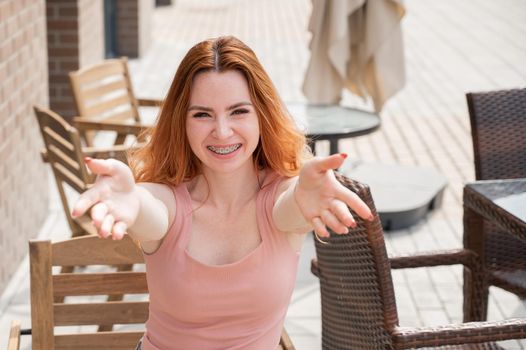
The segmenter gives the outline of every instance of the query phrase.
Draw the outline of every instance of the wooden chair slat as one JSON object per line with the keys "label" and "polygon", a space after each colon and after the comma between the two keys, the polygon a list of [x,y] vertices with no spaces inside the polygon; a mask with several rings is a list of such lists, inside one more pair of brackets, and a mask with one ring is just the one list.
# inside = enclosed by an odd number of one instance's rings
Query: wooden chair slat
{"label": "wooden chair slat", "polygon": [[[134,94],[132,85],[127,66],[127,58],[123,58],[106,60],[100,64],[73,72],[69,74],[76,106],[80,117],[87,118],[93,121],[130,121],[134,123],[140,123],[139,109],[139,104]],[[93,145],[93,132],[80,132],[89,147]],[[116,144],[124,141],[125,137],[117,137]]]}
{"label": "wooden chair slat", "polygon": [[110,273],[61,274],[53,276],[54,296],[77,296],[94,295],[117,294],[133,294],[148,293],[146,277],[144,272],[112,272]]}
{"label": "wooden chair slat", "polygon": [[76,159],[74,152],[70,155],[66,154],[59,148],[52,144],[48,146],[49,152],[47,152],[47,158],[49,162],[57,162],[61,163],[68,168],[72,172],[77,174],[81,174],[81,167],[79,163]]}
{"label": "wooden chair slat", "polygon": [[87,188],[85,182],[80,179],[74,174],[70,171],[62,164],[58,163],[54,163],[53,166],[54,174],[57,179],[66,183],[78,192],[80,193],[84,192]]}
{"label": "wooden chair slat", "polygon": [[84,68],[79,70],[75,72],[70,73],[71,82],[80,87],[85,86],[109,76],[116,75],[120,75],[124,73],[125,69],[121,60],[122,59],[109,59],[103,63]]}
{"label": "wooden chair slat", "polygon": [[148,313],[149,301],[124,302],[116,301],[118,302],[89,303],[83,304],[55,304],[54,309],[54,320],[56,326],[89,325],[112,324],[126,324],[145,323],[148,318]]}
{"label": "wooden chair slat", "polygon": [[53,145],[49,145],[47,155],[48,160],[52,166],[56,165],[60,165],[61,169],[69,173],[73,177],[77,179],[82,182],[85,182],[81,179],[88,173],[81,167],[85,166],[80,164],[77,160],[77,158],[71,158],[65,154],[59,149]]}
{"label": "wooden chair slat", "polygon": [[[62,152],[67,154],[71,158],[75,158],[75,152],[74,154],[75,149],[71,142],[55,131],[49,126],[45,126],[43,130],[47,143],[51,144],[60,149]],[[54,129],[57,130],[62,130],[60,129]]]}
{"label": "wooden chair slat", "polygon": [[103,332],[78,334],[56,335],[55,338],[55,350],[86,350],[101,349],[124,350],[129,350],[134,349],[136,345],[143,335],[143,332],[137,331],[128,331],[126,332]]}
{"label": "wooden chair slat", "polygon": [[[104,119],[104,121],[112,123],[116,123],[129,122],[134,120],[135,118],[135,113],[133,109],[126,109],[128,110],[119,111],[109,114],[108,114],[107,118]],[[135,123],[131,124],[129,125],[138,125]]]}
{"label": "wooden chair slat", "polygon": [[[98,117],[104,114],[105,112],[113,110],[118,108],[124,106],[128,107],[131,103],[131,98],[127,95],[121,95],[110,99],[96,103],[92,105],[85,107],[85,116],[94,117]],[[103,118],[106,120],[106,117]]]}
{"label": "wooden chair slat", "polygon": [[105,95],[117,91],[122,90],[127,93],[127,86],[126,81],[119,77],[112,81],[107,81],[109,82],[102,81],[101,84],[83,89],[82,93],[83,97],[87,101],[95,100],[100,98]]}
{"label": "wooden chair slat", "polygon": [[[125,236],[122,241],[117,241],[101,239],[97,236],[86,236],[55,243],[53,246],[53,258],[52,262],[53,266],[97,265],[109,265],[132,264],[144,263],[144,259],[139,247],[136,244],[129,236]],[[89,255],[84,252],[90,251]]]}

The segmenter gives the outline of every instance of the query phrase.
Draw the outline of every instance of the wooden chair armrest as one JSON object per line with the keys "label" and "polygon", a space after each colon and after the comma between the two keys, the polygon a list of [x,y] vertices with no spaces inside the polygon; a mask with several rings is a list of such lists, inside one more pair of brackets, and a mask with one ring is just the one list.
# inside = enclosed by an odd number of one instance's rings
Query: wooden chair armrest
{"label": "wooden chair armrest", "polygon": [[394,269],[428,267],[448,265],[456,265],[461,264],[468,267],[472,267],[478,259],[476,254],[471,251],[463,249],[457,249],[455,250],[427,252],[418,254],[403,256],[391,257],[389,259],[392,269]]}
{"label": "wooden chair armrest", "polygon": [[393,339],[397,349],[405,349],[425,347],[435,347],[449,345],[454,345],[472,343],[478,343],[526,338],[526,319],[513,318],[505,320],[492,322],[488,321],[480,322],[473,322],[432,327],[398,327],[392,332]]}
{"label": "wooden chair armrest", "polygon": [[140,107],[160,107],[162,104],[163,100],[157,99],[142,98],[138,98],[137,101]]}
{"label": "wooden chair armrest", "polygon": [[114,131],[120,134],[130,134],[135,136],[139,135],[150,128],[152,126],[138,123],[130,124],[117,122],[99,121],[95,121],[86,119],[82,117],[74,117],[73,120],[74,126],[80,131]]}
{"label": "wooden chair armrest", "polygon": [[142,146],[142,144],[137,144],[132,146],[126,145],[116,145],[108,147],[82,147],[82,153],[86,156],[94,158],[102,159],[113,158],[126,162],[127,156],[129,152]]}
{"label": "wooden chair armrest", "polygon": [[8,341],[7,350],[19,350],[20,346],[21,329],[19,321],[16,320],[11,322],[9,337]]}

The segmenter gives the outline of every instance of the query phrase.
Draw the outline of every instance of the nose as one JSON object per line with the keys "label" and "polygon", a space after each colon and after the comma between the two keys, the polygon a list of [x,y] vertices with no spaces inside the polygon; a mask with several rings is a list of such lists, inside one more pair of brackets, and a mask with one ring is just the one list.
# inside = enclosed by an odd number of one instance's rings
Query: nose
{"label": "nose", "polygon": [[233,131],[230,124],[230,121],[226,118],[222,116],[219,116],[216,120],[214,131],[214,136],[219,139],[225,139],[229,137],[233,134]]}

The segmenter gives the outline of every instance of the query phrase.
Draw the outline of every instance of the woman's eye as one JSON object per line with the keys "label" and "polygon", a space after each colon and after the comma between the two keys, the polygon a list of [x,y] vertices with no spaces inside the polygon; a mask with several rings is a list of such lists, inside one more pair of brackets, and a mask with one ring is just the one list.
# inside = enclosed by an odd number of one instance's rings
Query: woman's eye
{"label": "woman's eye", "polygon": [[196,118],[204,118],[209,117],[209,114],[205,112],[200,112],[193,114],[193,117]]}
{"label": "woman's eye", "polygon": [[237,109],[232,112],[233,115],[245,114],[250,112],[249,111],[248,109]]}

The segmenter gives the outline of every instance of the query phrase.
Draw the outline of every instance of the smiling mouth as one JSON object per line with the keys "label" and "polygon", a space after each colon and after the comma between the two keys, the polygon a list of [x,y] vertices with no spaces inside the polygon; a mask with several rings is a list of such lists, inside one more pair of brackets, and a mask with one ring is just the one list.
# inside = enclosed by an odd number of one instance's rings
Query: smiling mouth
{"label": "smiling mouth", "polygon": [[207,149],[217,154],[224,155],[229,154],[235,151],[241,147],[241,144],[234,144],[236,145],[226,146],[228,147],[223,147],[207,146]]}

